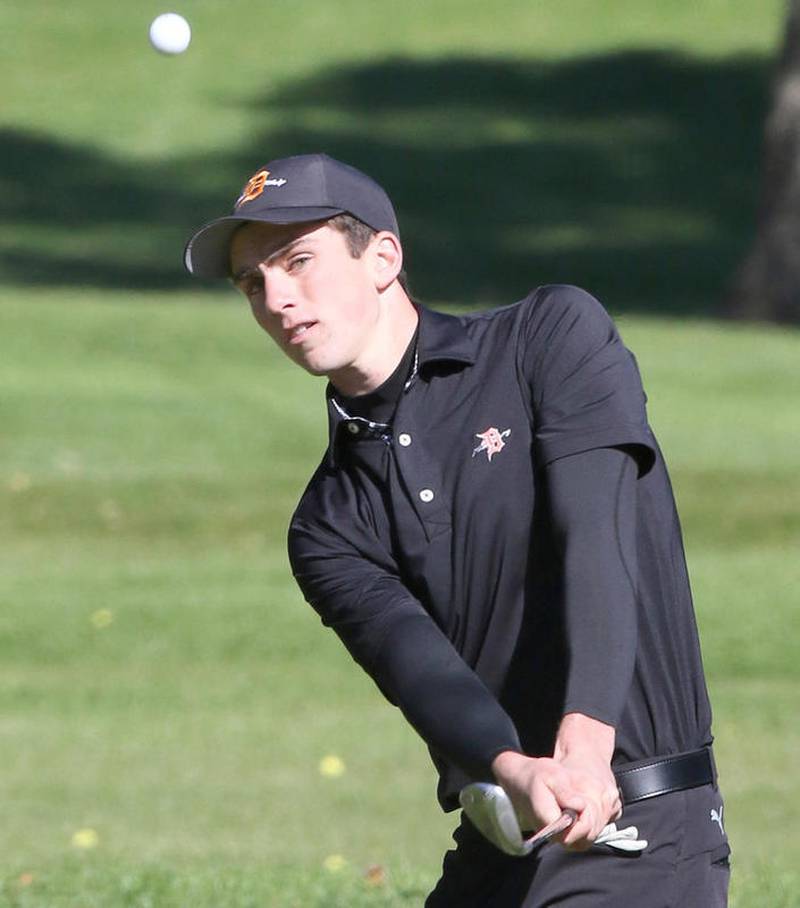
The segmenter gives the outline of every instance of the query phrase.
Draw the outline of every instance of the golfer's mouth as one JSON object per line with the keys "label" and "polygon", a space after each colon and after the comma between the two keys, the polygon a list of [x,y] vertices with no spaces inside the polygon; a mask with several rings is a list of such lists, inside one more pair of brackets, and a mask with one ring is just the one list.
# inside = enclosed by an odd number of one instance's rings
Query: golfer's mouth
{"label": "golfer's mouth", "polygon": [[291,345],[299,344],[308,338],[309,334],[317,324],[314,320],[300,323],[290,328],[286,328],[286,334],[287,342]]}

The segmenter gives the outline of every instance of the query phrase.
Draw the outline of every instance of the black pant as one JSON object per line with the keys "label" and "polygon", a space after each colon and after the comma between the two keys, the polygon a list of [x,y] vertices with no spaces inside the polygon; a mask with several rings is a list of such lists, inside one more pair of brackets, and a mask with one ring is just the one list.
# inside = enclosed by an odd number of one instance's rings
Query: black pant
{"label": "black pant", "polygon": [[583,853],[569,852],[557,844],[546,845],[540,852],[524,859],[507,856],[487,843],[464,816],[454,835],[456,848],[446,853],[441,879],[425,903],[426,908],[547,908],[558,905],[562,908],[696,908],[725,908],[727,902],[730,848],[723,827],[724,821],[721,795],[716,787],[710,785],[654,798],[627,806],[617,826],[637,825],[640,837],[649,841],[643,853],[622,853],[605,846],[596,846]]}

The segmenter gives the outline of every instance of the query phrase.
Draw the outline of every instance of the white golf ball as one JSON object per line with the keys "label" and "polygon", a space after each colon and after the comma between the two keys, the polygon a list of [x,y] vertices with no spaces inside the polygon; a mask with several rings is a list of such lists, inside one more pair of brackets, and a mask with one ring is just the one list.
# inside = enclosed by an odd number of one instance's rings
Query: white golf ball
{"label": "white golf ball", "polygon": [[154,19],[150,26],[149,35],[151,43],[155,49],[163,53],[172,55],[183,53],[189,45],[191,38],[191,29],[186,19],[175,13],[164,13]]}

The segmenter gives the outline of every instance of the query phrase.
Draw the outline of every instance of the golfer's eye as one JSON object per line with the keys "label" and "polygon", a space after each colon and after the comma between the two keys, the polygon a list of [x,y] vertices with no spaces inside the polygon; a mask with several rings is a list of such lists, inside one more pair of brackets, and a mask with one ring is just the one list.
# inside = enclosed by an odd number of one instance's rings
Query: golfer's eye
{"label": "golfer's eye", "polygon": [[292,256],[288,263],[288,270],[294,273],[302,270],[311,259],[311,256],[307,254]]}
{"label": "golfer's eye", "polygon": [[260,298],[263,293],[263,281],[259,278],[254,277],[247,280],[242,288],[245,295],[248,299],[252,301]]}

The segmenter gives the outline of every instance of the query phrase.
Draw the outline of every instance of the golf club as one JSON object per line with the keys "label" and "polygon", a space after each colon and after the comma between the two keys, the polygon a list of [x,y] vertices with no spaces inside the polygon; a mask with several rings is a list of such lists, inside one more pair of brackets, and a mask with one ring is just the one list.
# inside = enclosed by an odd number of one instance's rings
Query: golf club
{"label": "golf club", "polygon": [[[518,818],[509,797],[500,785],[479,782],[467,785],[460,792],[459,801],[467,816],[485,838],[504,853],[514,856],[527,856],[557,835],[569,828],[577,817],[576,812],[567,808],[557,820],[541,829],[532,837],[524,839]],[[647,848],[647,841],[638,839],[638,829],[632,826],[619,830],[614,822],[604,827],[594,844],[608,846],[624,852],[638,852]]]}

